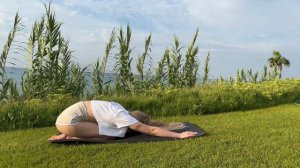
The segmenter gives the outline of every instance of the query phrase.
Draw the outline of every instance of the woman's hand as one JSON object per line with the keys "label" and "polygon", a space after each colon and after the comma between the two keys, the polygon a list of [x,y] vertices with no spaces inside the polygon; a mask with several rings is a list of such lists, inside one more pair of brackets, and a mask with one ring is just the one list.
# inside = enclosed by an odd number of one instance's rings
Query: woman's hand
{"label": "woman's hand", "polygon": [[197,135],[197,132],[186,131],[186,132],[179,133],[179,137],[180,139],[193,137]]}

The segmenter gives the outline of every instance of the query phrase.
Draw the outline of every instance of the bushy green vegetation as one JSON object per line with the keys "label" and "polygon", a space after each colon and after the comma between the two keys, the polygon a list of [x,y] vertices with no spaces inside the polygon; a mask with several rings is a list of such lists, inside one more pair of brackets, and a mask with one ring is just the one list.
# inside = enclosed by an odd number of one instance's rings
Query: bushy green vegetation
{"label": "bushy green vegetation", "polygon": [[46,102],[40,99],[33,99],[26,101],[14,101],[7,103],[1,103],[0,114],[0,131],[5,131],[17,129],[32,128],[38,127],[53,126],[55,122],[58,115],[69,105],[73,104],[77,100],[74,100],[69,97],[62,96],[62,98],[60,94],[60,97],[55,96],[55,100],[49,100]]}
{"label": "bushy green vegetation", "polygon": [[[141,110],[149,114],[154,117],[165,116],[188,115],[192,115],[211,114],[229,111],[245,110],[266,107],[286,103],[293,103],[300,98],[300,80],[279,80],[275,81],[267,81],[259,84],[249,83],[241,83],[233,85],[225,83],[218,83],[189,89],[185,88],[179,89],[168,89],[164,90],[158,89],[153,89],[143,93],[131,96],[125,95],[104,95],[92,98],[93,99],[113,101],[119,102],[127,109],[131,111],[136,110]],[[34,99],[23,102],[21,101],[1,104],[0,115],[0,130],[49,126],[54,125],[57,116],[67,107],[79,100],[60,94],[49,96],[47,101],[40,99]]]}
{"label": "bushy green vegetation", "polygon": [[142,94],[131,96],[123,95],[111,95],[95,97],[96,99],[118,101],[128,109],[133,110],[139,109],[155,116],[189,115],[210,114],[222,112],[226,111],[243,110],[266,107],[286,103],[292,103],[299,99],[300,99],[300,80],[275,80],[273,81],[266,81],[258,84],[250,83],[238,83],[234,85],[223,82],[192,88],[171,89],[171,88],[163,90],[159,89],[150,89]]}
{"label": "bushy green vegetation", "polygon": [[225,113],[216,115],[196,116],[180,116],[163,118],[159,118],[160,121],[174,122],[188,121],[196,124],[206,131],[208,135],[200,138],[174,141],[154,142],[148,142],[129,144],[101,144],[79,145],[72,145],[50,144],[47,140],[50,136],[56,133],[55,127],[21,130],[6,132],[0,132],[0,167],[124,167],[125,164],[128,167],[172,167],[176,168],[189,167],[294,167],[300,167],[299,152],[300,145],[299,141],[300,137],[299,131],[300,123],[300,107],[293,105],[285,105],[276,107],[244,112]]}

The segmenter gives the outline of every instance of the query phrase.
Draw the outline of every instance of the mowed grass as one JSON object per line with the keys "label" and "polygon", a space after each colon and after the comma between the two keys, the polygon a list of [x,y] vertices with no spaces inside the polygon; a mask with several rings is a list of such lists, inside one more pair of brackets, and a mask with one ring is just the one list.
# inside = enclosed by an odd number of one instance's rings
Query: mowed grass
{"label": "mowed grass", "polygon": [[51,144],[46,139],[57,132],[54,127],[13,131],[5,132],[0,132],[0,167],[110,167],[300,167],[300,106],[292,105],[283,105],[281,106],[243,112],[238,112],[224,113],[215,115],[159,118],[162,121],[188,121],[196,124],[206,131],[209,135],[199,138],[173,141],[138,143],[111,144],[69,145]]}

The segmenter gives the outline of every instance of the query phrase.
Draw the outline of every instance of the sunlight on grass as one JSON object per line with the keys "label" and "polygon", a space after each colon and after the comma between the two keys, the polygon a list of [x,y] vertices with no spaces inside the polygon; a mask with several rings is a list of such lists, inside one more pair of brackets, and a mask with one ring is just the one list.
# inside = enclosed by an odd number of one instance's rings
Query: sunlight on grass
{"label": "sunlight on grass", "polygon": [[219,167],[286,167],[290,166],[295,167],[300,166],[299,151],[300,146],[299,142],[300,134],[299,130],[300,124],[300,107],[293,105],[284,105],[282,106],[244,112],[236,112],[213,115],[184,117],[180,116],[164,118],[160,118],[161,121],[189,121],[198,125],[206,131],[209,135],[200,138],[174,141],[164,142],[154,142],[126,144],[102,144],[80,145],[68,145],[50,144],[46,139],[57,132],[54,127],[43,128],[12,131],[0,133],[1,140],[0,145],[0,167],[21,167],[26,165],[30,166],[53,167],[120,167],[126,166],[131,167]]}

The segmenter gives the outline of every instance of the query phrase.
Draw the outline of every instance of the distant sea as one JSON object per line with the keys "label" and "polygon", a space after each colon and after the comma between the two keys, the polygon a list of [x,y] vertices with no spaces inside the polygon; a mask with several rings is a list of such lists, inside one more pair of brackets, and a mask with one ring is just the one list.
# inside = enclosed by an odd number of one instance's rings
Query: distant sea
{"label": "distant sea", "polygon": [[[18,90],[21,90],[21,86],[20,84],[22,80],[22,77],[25,71],[25,68],[15,68],[7,67],[9,68],[5,68],[6,72],[8,78],[12,78],[16,81]],[[109,84],[113,85],[114,83],[115,78],[115,74],[113,73],[105,73],[104,76],[104,80],[103,78],[104,83],[109,81],[113,81]],[[87,71],[85,73],[85,79],[86,79],[88,83],[88,87],[89,89],[92,85],[92,83],[91,72]],[[215,81],[217,79],[208,79],[208,83]],[[200,83],[201,81],[201,79],[199,77],[197,80],[197,83]]]}
{"label": "distant sea", "polygon": [[[16,81],[17,85],[17,88],[20,89],[23,73],[24,75],[25,69],[26,68],[17,68],[7,67],[9,68],[5,68],[6,73],[8,78],[12,78]],[[105,73],[104,76],[104,80],[103,78],[104,83],[110,81],[112,81],[112,84],[115,77],[116,76],[112,73]],[[92,83],[91,72],[85,72],[85,78],[87,81],[90,88],[92,85]]]}
{"label": "distant sea", "polygon": [[8,78],[12,78],[16,81],[17,85],[20,85],[22,79],[23,73],[24,75],[25,69],[23,68],[15,68],[7,67],[9,68],[5,68],[6,74]]}

